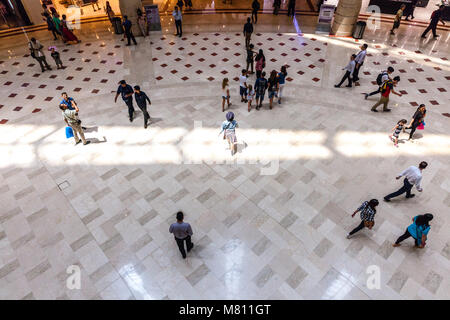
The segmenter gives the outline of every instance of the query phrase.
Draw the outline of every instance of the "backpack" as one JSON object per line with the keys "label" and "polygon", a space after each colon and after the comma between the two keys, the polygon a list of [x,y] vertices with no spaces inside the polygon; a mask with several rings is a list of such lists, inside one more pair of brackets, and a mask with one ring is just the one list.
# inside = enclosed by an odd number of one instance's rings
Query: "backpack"
{"label": "backpack", "polygon": [[387,90],[387,85],[392,82],[389,80],[387,81],[386,81],[382,84],[381,89],[381,93],[385,93]]}
{"label": "backpack", "polygon": [[379,86],[381,86],[383,82],[382,81],[383,76],[387,74],[387,72],[385,71],[383,71],[377,76],[376,81]]}

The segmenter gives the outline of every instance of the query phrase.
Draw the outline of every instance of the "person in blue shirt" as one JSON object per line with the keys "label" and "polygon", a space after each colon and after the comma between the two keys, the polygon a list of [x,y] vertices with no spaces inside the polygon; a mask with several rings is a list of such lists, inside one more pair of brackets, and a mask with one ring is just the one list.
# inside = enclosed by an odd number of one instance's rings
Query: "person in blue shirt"
{"label": "person in blue shirt", "polygon": [[133,105],[133,101],[132,96],[134,92],[133,88],[129,85],[127,84],[125,80],[122,80],[118,83],[120,84],[117,90],[117,92],[115,98],[115,104],[117,101],[117,99],[119,95],[121,95],[123,100],[126,104],[128,108],[129,114],[129,119],[131,123],[133,121],[133,117],[135,110]]}
{"label": "person in blue shirt", "polygon": [[278,95],[278,104],[281,104],[281,100],[286,78],[287,74],[286,67],[284,64],[281,68],[281,70],[278,74],[278,84],[279,88]]}
{"label": "person in blue shirt", "polygon": [[237,151],[237,141],[235,133],[235,128],[237,128],[238,124],[236,120],[234,120],[234,113],[230,111],[226,115],[226,121],[223,122],[221,128],[219,135],[223,132],[224,132],[224,134],[223,139],[227,139],[228,142],[230,147],[232,157]]}
{"label": "person in blue shirt", "polygon": [[394,247],[398,247],[402,241],[412,236],[415,240],[415,247],[420,248],[424,248],[426,243],[427,235],[430,231],[430,227],[429,222],[433,219],[433,215],[429,213],[425,213],[427,214],[415,216],[412,220],[414,222],[408,227],[403,235],[399,237],[393,245]]}
{"label": "person in blue shirt", "polygon": [[137,45],[137,43],[133,34],[132,29],[132,22],[129,20],[127,15],[124,15],[123,19],[124,19],[123,25],[125,33],[125,35],[127,38],[128,44],[127,42],[126,46],[130,46],[131,44],[131,40],[133,41],[134,45]]}
{"label": "person in blue shirt", "polygon": [[[62,106],[66,106],[68,110],[76,110],[78,107],[77,103],[75,101],[71,96],[70,98],[66,92],[62,92],[62,100],[60,103],[60,107]],[[86,130],[87,128],[83,126],[82,125],[82,130]]]}
{"label": "person in blue shirt", "polygon": [[137,86],[134,86],[135,99],[138,106],[142,111],[144,116],[144,128],[146,129],[148,125],[148,121],[150,117],[147,110],[147,100],[150,105],[151,105],[151,101],[145,92],[141,91],[140,86],[136,85]]}

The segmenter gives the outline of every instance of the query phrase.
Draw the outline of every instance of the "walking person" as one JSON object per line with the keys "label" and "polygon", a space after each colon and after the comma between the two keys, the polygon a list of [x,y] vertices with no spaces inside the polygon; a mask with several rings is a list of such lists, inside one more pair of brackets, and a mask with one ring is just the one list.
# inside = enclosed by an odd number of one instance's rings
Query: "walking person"
{"label": "walking person", "polygon": [[128,42],[126,45],[126,46],[130,46],[131,44],[131,40],[133,41],[134,45],[137,45],[137,43],[132,31],[132,22],[129,20],[127,15],[124,15],[123,17],[124,21],[123,22],[124,32]]}
{"label": "walking person", "polygon": [[232,157],[237,151],[237,140],[235,132],[235,130],[238,126],[238,124],[236,120],[234,120],[234,113],[230,111],[226,115],[226,121],[223,122],[221,128],[219,135],[223,132],[224,134],[222,139],[226,139],[229,145],[231,152]]}
{"label": "walking person", "polygon": [[424,119],[426,115],[426,108],[424,104],[421,104],[417,109],[412,118],[409,125],[406,129],[410,129],[409,139],[407,140],[411,140],[416,130],[419,126],[424,124]]}
{"label": "walking person", "polygon": [[106,1],[105,5],[106,3],[105,9],[104,9],[107,15],[110,22],[111,24],[112,22],[112,20],[115,16],[114,11],[113,11],[111,6],[109,2],[110,1]]}
{"label": "walking person", "polygon": [[57,67],[57,69],[64,69],[64,67],[60,57],[60,53],[57,50],[56,46],[52,46],[47,49],[51,52],[51,55],[54,60]]}
{"label": "walking person", "polygon": [[273,105],[273,100],[276,95],[277,97],[278,87],[278,81],[277,74],[276,70],[272,70],[268,80],[268,93],[269,103],[269,108],[272,109]]}
{"label": "walking person", "polygon": [[169,232],[175,234],[173,235],[184,260],[186,257],[186,252],[184,246],[184,242],[186,242],[187,252],[190,252],[195,245],[191,242],[191,237],[193,233],[192,229],[189,223],[184,222],[184,214],[180,210],[176,215],[177,222],[173,223],[169,228]]}
{"label": "walking person", "polygon": [[355,68],[353,72],[353,80],[355,84],[355,85],[359,85],[359,73],[360,69],[364,63],[364,62],[367,52],[368,45],[367,44],[363,44],[360,48],[361,49],[358,53],[355,58]]}
{"label": "walking person", "polygon": [[147,19],[145,15],[143,13],[139,7],[137,10],[137,23],[144,38],[147,36],[148,32],[147,23]]}
{"label": "walking person", "polygon": [[374,217],[376,213],[376,208],[380,202],[376,199],[372,199],[369,201],[364,201],[360,207],[352,214],[352,219],[356,214],[356,213],[360,212],[360,216],[361,222],[358,226],[348,233],[347,238],[348,240],[354,234],[359,231],[366,227],[370,230],[373,228],[374,224]]}
{"label": "walking person", "polygon": [[119,95],[121,95],[123,100],[127,106],[128,107],[129,117],[130,122],[134,121],[133,120],[133,116],[135,111],[133,104],[132,96],[134,92],[133,88],[129,85],[127,84],[125,80],[120,80],[119,85],[115,98],[115,104],[117,101],[117,99]]}
{"label": "walking person", "polygon": [[246,48],[248,48],[250,44],[251,39],[251,35],[253,32],[253,26],[251,22],[251,18],[247,18],[247,23],[244,24],[243,33],[245,37],[245,44]]}
{"label": "walking person", "polygon": [[290,16],[294,16],[295,14],[295,12],[296,0],[289,0],[288,3],[288,10],[287,15]]}
{"label": "walking person", "polygon": [[228,78],[224,78],[222,82],[222,112],[226,111],[225,110],[225,100],[227,103],[228,108],[232,105],[230,102],[229,82],[229,80]]}
{"label": "walking person", "polygon": [[394,18],[394,21],[392,29],[390,30],[390,34],[393,35],[395,35],[394,30],[399,28],[401,21],[401,19],[403,15],[404,9],[405,11],[406,5],[404,4],[402,4],[400,8],[397,12]]}
{"label": "walking person", "polygon": [[[246,61],[247,63],[246,68],[247,74],[253,74],[254,72],[254,59],[255,53],[253,50],[254,46],[255,45],[251,44],[247,47],[246,52],[247,50],[247,57]],[[249,67],[251,67],[251,71],[249,71]]]}
{"label": "walking person", "polygon": [[140,86],[136,85],[135,87],[134,85],[134,92],[136,103],[143,113],[144,117],[144,128],[146,129],[148,125],[148,122],[150,118],[149,114],[147,110],[147,100],[151,106],[151,102],[149,98],[145,92],[141,91]]}
{"label": "walking person", "polygon": [[[75,103],[74,108],[74,110],[69,110],[69,109],[66,104],[60,104],[59,106],[62,112],[65,121],[67,125],[71,127],[73,131],[74,137],[76,143],[74,144],[76,145],[82,141],[84,146],[85,145],[89,144],[91,142],[86,140],[81,125],[81,121],[78,117],[78,114],[79,110]],[[80,137],[77,136],[79,135]]]}
{"label": "walking person", "polygon": [[45,12],[43,13],[44,17],[45,22],[46,20],[48,31],[51,31],[54,38],[54,40],[58,40],[58,37],[57,37],[59,34],[56,28],[52,19],[52,18],[48,12]]}
{"label": "walking person", "polygon": [[248,107],[248,112],[250,112],[252,106],[252,102],[255,96],[255,91],[252,86],[252,85],[249,84],[247,90]]}
{"label": "walking person", "polygon": [[441,5],[438,9],[433,12],[430,18],[431,19],[430,23],[426,29],[424,31],[421,36],[422,38],[426,38],[427,33],[431,30],[432,30],[433,36],[435,39],[440,36],[436,34],[436,30],[438,22],[441,21],[444,26],[446,24],[445,23],[443,19],[444,9],[445,11],[445,5]]}
{"label": "walking person", "polygon": [[32,57],[36,60],[37,60],[41,68],[42,73],[43,71],[44,73],[47,67],[47,70],[52,70],[52,69],[47,62],[46,59],[45,55],[42,50],[43,49],[43,45],[37,40],[33,37],[28,44],[31,56]]}
{"label": "walking person", "polygon": [[[68,107],[66,108],[70,110],[75,110],[75,108],[78,108],[79,111],[79,109],[77,104],[76,102],[71,96],[70,98],[66,92],[62,92],[62,94],[61,95],[63,99],[61,100],[60,105],[63,104]],[[88,128],[81,126],[82,129],[85,130]]]}
{"label": "walking person", "polygon": [[398,83],[400,80],[400,76],[395,76],[392,81],[389,79],[382,85],[381,90],[381,96],[378,102],[373,105],[371,109],[372,112],[378,112],[378,110],[376,110],[379,105],[383,104],[383,112],[389,112],[392,110],[388,108],[389,98],[390,92],[391,92],[401,97],[401,94],[395,91],[394,88]]}
{"label": "walking person", "polygon": [[185,7],[188,8],[189,6],[189,10],[192,10],[193,4],[192,6],[192,1],[190,0],[185,0]]}
{"label": "walking person", "polygon": [[340,82],[336,85],[333,87],[338,88],[346,81],[344,80],[348,79],[348,83],[347,87],[352,87],[352,76],[355,68],[356,62],[355,63],[356,55],[354,54],[352,54],[350,58],[350,60],[346,67],[342,68],[344,69],[341,69],[346,71]]}
{"label": "walking person", "polygon": [[246,69],[242,69],[242,73],[239,77],[240,93],[241,98],[241,102],[247,102],[247,73]]}
{"label": "walking person", "polygon": [[389,66],[387,70],[383,70],[377,77],[376,81],[378,86],[378,88],[377,90],[370,93],[365,93],[365,99],[367,100],[368,97],[376,94],[380,93],[382,89],[382,85],[388,80],[391,79],[390,76],[394,71],[394,68]]}
{"label": "walking person", "polygon": [[176,30],[176,35],[180,37],[182,37],[182,15],[181,11],[176,5],[172,14],[174,18],[175,22]]}
{"label": "walking person", "polygon": [[265,78],[266,72],[261,72],[263,73],[257,73],[257,77],[258,77],[254,85],[256,96],[256,110],[258,110],[261,108],[264,98],[265,92],[268,87],[268,82]]}
{"label": "walking person", "polygon": [[278,15],[279,10],[281,5],[281,0],[274,0],[273,5],[273,15]]}
{"label": "walking person", "polygon": [[427,214],[415,216],[412,220],[412,224],[408,226],[404,234],[397,239],[393,246],[393,247],[397,247],[401,245],[400,243],[409,237],[413,237],[415,241],[415,248],[424,248],[426,244],[427,236],[430,230],[429,222],[434,219],[432,213],[425,213]]}
{"label": "walking person", "polygon": [[404,176],[406,177],[403,182],[404,184],[399,190],[384,197],[385,202],[389,202],[391,198],[396,197],[406,192],[406,198],[412,198],[416,195],[411,193],[411,189],[415,184],[417,191],[421,192],[424,190],[421,188],[422,172],[428,165],[426,161],[422,161],[418,167],[414,166],[411,166],[399,174],[396,178],[397,180]]}
{"label": "walking person", "polygon": [[287,74],[286,66],[284,64],[281,68],[280,74],[279,72],[278,75],[278,88],[279,86],[278,95],[278,104],[281,104],[281,100]]}
{"label": "walking person", "polygon": [[411,20],[414,19],[414,12],[416,5],[418,1],[419,0],[411,0],[411,2],[407,7],[407,15],[406,13],[405,21],[406,21],[410,20],[408,19],[411,15]]}
{"label": "walking person", "polygon": [[260,4],[258,0],[253,0],[252,5],[252,16],[251,14],[252,23],[256,24],[257,22],[257,16],[258,12],[260,9]]}
{"label": "walking person", "polygon": [[65,43],[79,43],[81,42],[74,34],[69,28],[67,24],[66,15],[62,15],[61,26],[61,30],[63,38]]}
{"label": "walking person", "polygon": [[255,67],[257,75],[257,77],[259,77],[258,72],[261,74],[262,71],[265,67],[265,62],[266,60],[262,49],[259,49],[259,51],[257,55],[255,57],[256,66]]}
{"label": "walking person", "polygon": [[[53,12],[52,10],[52,15],[51,15],[54,27],[55,27],[57,33],[62,36],[61,24],[61,20],[59,18],[59,14],[58,14],[55,9]],[[62,37],[63,42],[65,42],[64,38]],[[54,9],[52,6],[51,9]]]}
{"label": "walking person", "polygon": [[392,130],[392,135],[389,135],[390,141],[391,139],[394,143],[394,147],[398,147],[398,140],[399,136],[402,131],[405,132],[405,128],[407,121],[406,119],[403,119],[399,120]]}

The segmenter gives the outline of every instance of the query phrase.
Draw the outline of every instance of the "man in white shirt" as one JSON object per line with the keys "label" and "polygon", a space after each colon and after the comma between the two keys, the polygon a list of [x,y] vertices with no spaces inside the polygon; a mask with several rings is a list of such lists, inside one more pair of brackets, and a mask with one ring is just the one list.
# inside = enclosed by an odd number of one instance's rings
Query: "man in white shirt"
{"label": "man in white shirt", "polygon": [[399,189],[399,190],[384,197],[385,202],[389,202],[391,198],[396,197],[406,192],[406,198],[412,198],[416,195],[411,194],[411,190],[414,185],[416,185],[417,191],[422,192],[421,184],[422,175],[422,171],[427,167],[428,163],[422,160],[418,167],[412,166],[403,171],[400,175],[396,177],[397,180],[404,176],[405,176],[404,183],[403,187]]}
{"label": "man in white shirt", "polygon": [[241,102],[247,102],[247,83],[246,85],[247,77],[247,71],[246,69],[242,69],[242,73],[239,77],[240,90]]}
{"label": "man in white shirt", "polygon": [[366,52],[368,45],[366,44],[364,44],[360,47],[361,51],[356,55],[355,62],[356,64],[355,69],[353,73],[353,80],[355,83],[355,85],[359,85],[359,71],[364,62],[366,56]]}
{"label": "man in white shirt", "polygon": [[343,83],[346,79],[348,79],[348,83],[347,87],[352,87],[352,76],[351,76],[354,71],[355,67],[355,61],[356,55],[354,54],[353,53],[349,62],[346,67],[345,67],[341,70],[345,70],[346,72],[341,80],[339,84],[335,85],[336,88],[339,88]]}
{"label": "man in white shirt", "polygon": [[172,14],[174,18],[175,22],[176,30],[177,31],[176,36],[177,34],[180,38],[182,35],[182,14],[178,7],[179,6],[175,6]]}
{"label": "man in white shirt", "polygon": [[44,72],[46,67],[48,70],[52,70],[48,63],[47,63],[45,55],[42,50],[43,46],[39,41],[34,38],[31,38],[31,40],[28,45],[29,45],[30,52],[32,57],[37,60],[40,65],[42,72]]}

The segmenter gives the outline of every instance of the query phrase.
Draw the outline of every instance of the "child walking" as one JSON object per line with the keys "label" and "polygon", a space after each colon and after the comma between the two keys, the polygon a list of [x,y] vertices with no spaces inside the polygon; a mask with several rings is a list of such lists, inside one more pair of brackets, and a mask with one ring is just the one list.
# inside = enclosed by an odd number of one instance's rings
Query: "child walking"
{"label": "child walking", "polygon": [[228,78],[224,78],[222,82],[222,110],[224,113],[225,109],[225,101],[227,101],[228,108],[232,105],[230,102],[229,83],[229,82]]}
{"label": "child walking", "polygon": [[237,141],[235,133],[235,128],[238,127],[238,123],[234,120],[234,113],[230,111],[226,115],[226,121],[223,122],[221,128],[219,135],[223,132],[224,134],[223,139],[227,139],[231,152],[232,157],[237,151]]}
{"label": "child walking", "polygon": [[60,54],[55,46],[52,46],[47,49],[51,52],[51,55],[53,59],[54,59],[57,66],[57,69],[63,69],[64,67],[62,62],[60,58]]}
{"label": "child walking", "polygon": [[252,102],[255,96],[255,92],[252,86],[252,85],[249,84],[247,90],[248,107],[248,112],[250,112],[252,106]]}
{"label": "child walking", "polygon": [[247,102],[247,71],[246,69],[242,69],[242,73],[239,77],[240,90],[241,102]]}
{"label": "child walking", "polygon": [[405,132],[405,126],[407,122],[407,120],[406,119],[403,119],[399,120],[395,127],[392,129],[393,133],[392,135],[389,135],[389,138],[394,142],[394,146],[397,147],[398,147],[398,141],[399,135],[401,132]]}

